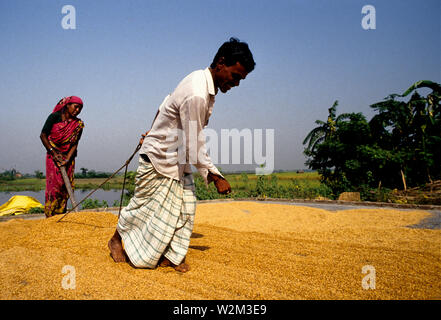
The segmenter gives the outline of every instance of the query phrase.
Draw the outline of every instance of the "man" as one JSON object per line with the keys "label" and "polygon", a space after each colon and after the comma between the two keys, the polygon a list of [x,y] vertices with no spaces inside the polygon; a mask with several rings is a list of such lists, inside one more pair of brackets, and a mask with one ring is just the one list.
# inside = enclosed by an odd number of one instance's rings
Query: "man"
{"label": "man", "polygon": [[214,104],[215,96],[219,90],[224,93],[237,86],[256,67],[252,54],[245,42],[232,38],[220,47],[209,68],[194,71],[182,80],[174,91],[164,99],[157,113],[151,129],[143,141],[140,151],[139,165],[137,171],[134,195],[127,206],[121,212],[115,233],[108,243],[111,255],[115,262],[127,262],[127,257],[135,267],[154,268],[158,265],[174,267],[178,272],[189,272],[189,266],[185,261],[192,232],[196,205],[195,192],[190,163],[196,167],[207,185],[213,181],[218,192],[225,195],[232,191],[227,181],[213,164],[206,151],[205,137],[202,131],[207,124]]}

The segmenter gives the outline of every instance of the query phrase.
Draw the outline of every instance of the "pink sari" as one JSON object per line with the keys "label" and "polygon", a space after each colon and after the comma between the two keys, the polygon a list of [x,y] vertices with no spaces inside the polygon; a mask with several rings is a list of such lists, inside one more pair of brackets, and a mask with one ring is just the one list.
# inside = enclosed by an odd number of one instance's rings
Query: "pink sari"
{"label": "pink sari", "polygon": [[[47,152],[46,159],[46,181],[45,204],[45,215],[48,217],[66,212],[67,203],[69,196],[60,171],[51,154]],[[74,119],[70,121],[65,120],[54,124],[50,133],[48,139],[52,147],[63,154],[67,154],[71,147],[78,143],[84,124],[80,119]],[[74,159],[76,155],[74,154],[70,162],[65,165],[66,171],[73,189],[74,187],[74,175],[75,163]]]}

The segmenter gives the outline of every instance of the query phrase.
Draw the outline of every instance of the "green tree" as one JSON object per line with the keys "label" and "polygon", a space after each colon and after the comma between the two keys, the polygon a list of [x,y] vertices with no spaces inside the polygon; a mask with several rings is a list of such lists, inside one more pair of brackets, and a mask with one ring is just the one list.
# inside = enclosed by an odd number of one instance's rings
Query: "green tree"
{"label": "green tree", "polygon": [[44,178],[43,172],[39,170],[35,170],[34,173],[35,173],[35,177],[38,179],[40,179]]}
{"label": "green tree", "polygon": [[[312,169],[317,170],[322,176],[322,181],[336,194],[343,191],[362,191],[368,188],[374,188],[380,184],[389,188],[398,188],[402,186],[404,175],[407,185],[418,185],[441,177],[441,112],[440,108],[441,92],[440,85],[430,81],[418,81],[401,95],[395,94],[389,95],[384,101],[376,103],[370,106],[378,112],[368,123],[362,113],[349,113],[336,116],[337,100],[329,110],[328,120],[325,122],[317,120],[318,127],[314,128],[306,137],[302,144],[308,144],[303,153],[308,157],[306,164]],[[416,89],[432,89],[426,97],[420,95]],[[408,101],[401,101],[396,98],[404,98],[413,93]]]}
{"label": "green tree", "polygon": [[10,169],[12,170],[6,170],[0,173],[0,180],[6,180],[10,181],[11,180],[15,180],[16,176],[16,170],[14,169]]}
{"label": "green tree", "polygon": [[80,168],[81,172],[81,174],[83,177],[87,177],[87,175],[88,169],[83,167],[84,168]]}
{"label": "green tree", "polygon": [[[418,185],[430,181],[434,178],[440,179],[441,169],[440,163],[441,159],[441,108],[440,104],[441,92],[441,85],[430,81],[424,80],[415,83],[401,95],[395,94],[390,95],[383,101],[370,106],[378,112],[370,122],[371,130],[379,148],[388,152],[390,163],[384,167],[383,173],[388,173],[388,184],[396,186],[401,182],[401,171],[405,175],[408,185]],[[416,89],[432,90],[426,97],[420,95]],[[406,97],[411,94],[409,101],[400,101],[396,99]]]}
{"label": "green tree", "polygon": [[352,188],[350,180],[361,180],[357,172],[363,163],[363,159],[360,155],[360,150],[356,149],[360,144],[364,144],[366,139],[370,137],[367,121],[361,113],[344,113],[337,116],[337,112],[338,100],[337,99],[328,111],[327,121],[316,120],[315,122],[318,126],[309,132],[302,144],[308,144],[303,153],[309,158],[306,163],[312,170],[318,170],[322,177],[322,181],[332,188],[335,194],[344,190]]}
{"label": "green tree", "polygon": [[327,139],[329,139],[335,131],[336,113],[336,109],[338,105],[338,100],[336,100],[331,108],[327,109],[329,114],[326,122],[319,120],[314,121],[318,126],[308,133],[303,142],[303,144],[308,144],[305,150],[305,154],[313,154],[317,146],[322,143]]}

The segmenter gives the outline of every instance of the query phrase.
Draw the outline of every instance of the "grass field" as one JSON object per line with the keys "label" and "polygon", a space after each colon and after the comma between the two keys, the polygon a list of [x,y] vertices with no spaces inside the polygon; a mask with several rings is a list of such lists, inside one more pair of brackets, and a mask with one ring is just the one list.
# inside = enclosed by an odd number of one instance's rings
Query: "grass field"
{"label": "grass field", "polygon": [[[316,172],[307,172],[303,173],[291,172],[279,172],[265,177],[270,180],[272,176],[276,177],[279,184],[283,186],[290,185],[294,179],[296,181],[300,184],[306,185],[307,184],[314,187],[320,187],[320,175]],[[233,188],[244,188],[247,184],[251,187],[255,187],[257,183],[259,176],[252,174],[246,174],[245,176],[240,174],[228,174],[224,176],[229,182]]]}
{"label": "grass field", "polygon": [[[312,199],[333,197],[329,188],[320,182],[320,175],[316,172],[299,173],[295,172],[278,172],[270,175],[260,176],[253,174],[229,174],[224,177],[231,183],[232,191],[226,198],[243,198],[254,197],[265,198]],[[199,200],[210,199],[225,198],[225,196],[218,195],[214,185],[210,185],[207,191],[201,178],[196,175],[195,181],[196,187],[196,195]]]}
{"label": "grass field", "polygon": [[[307,172],[299,173],[294,171],[291,171],[287,172],[280,172],[272,173],[275,175],[279,178],[284,180],[291,179],[300,179],[311,180],[315,180],[319,181],[320,177],[316,171]],[[228,173],[224,175],[228,176],[231,179],[236,179],[240,178],[243,174],[244,173],[240,174],[237,173],[229,174]],[[246,173],[246,174],[250,180],[257,180],[258,176],[258,175],[250,173]]]}
{"label": "grass field", "polygon": [[[289,172],[273,173],[273,176],[276,176],[279,184],[283,186],[291,184],[294,178],[300,185],[308,185],[312,187],[320,187],[320,177],[317,172],[307,172],[303,173]],[[4,181],[0,180],[0,191],[34,191],[43,190],[45,187],[45,179],[29,178],[22,178],[9,181]],[[238,189],[255,188],[258,180],[258,176],[254,174],[226,174],[225,177],[230,183],[233,189]],[[93,189],[97,187],[107,179],[105,178],[75,178],[75,188],[80,189]],[[118,175],[111,179],[103,185],[102,189],[118,189],[122,188],[123,180],[124,179],[122,175]],[[265,178],[270,179],[271,175]],[[126,180],[126,184],[131,182]]]}
{"label": "grass field", "polygon": [[[18,179],[5,181],[6,180],[0,180],[0,191],[37,191],[45,189],[45,179],[29,178]],[[93,189],[97,187],[107,179],[103,178],[88,178],[80,179],[76,178],[74,182],[77,189]],[[122,176],[116,176],[103,185],[103,189],[115,189],[122,188],[123,178]]]}
{"label": "grass field", "polygon": [[0,180],[0,191],[36,191],[43,190],[45,187],[45,179],[29,178],[20,178],[22,179],[8,180]]}

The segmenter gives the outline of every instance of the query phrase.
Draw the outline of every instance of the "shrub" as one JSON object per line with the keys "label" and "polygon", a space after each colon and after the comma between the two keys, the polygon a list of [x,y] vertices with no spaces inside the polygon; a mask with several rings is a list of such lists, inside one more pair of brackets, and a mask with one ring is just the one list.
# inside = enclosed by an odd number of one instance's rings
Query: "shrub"
{"label": "shrub", "polygon": [[26,212],[29,214],[37,214],[44,213],[44,208],[38,207],[34,207],[30,209]]}
{"label": "shrub", "polygon": [[87,209],[102,208],[106,208],[108,207],[108,203],[105,200],[101,201],[97,199],[86,199],[82,204],[82,209]]}

